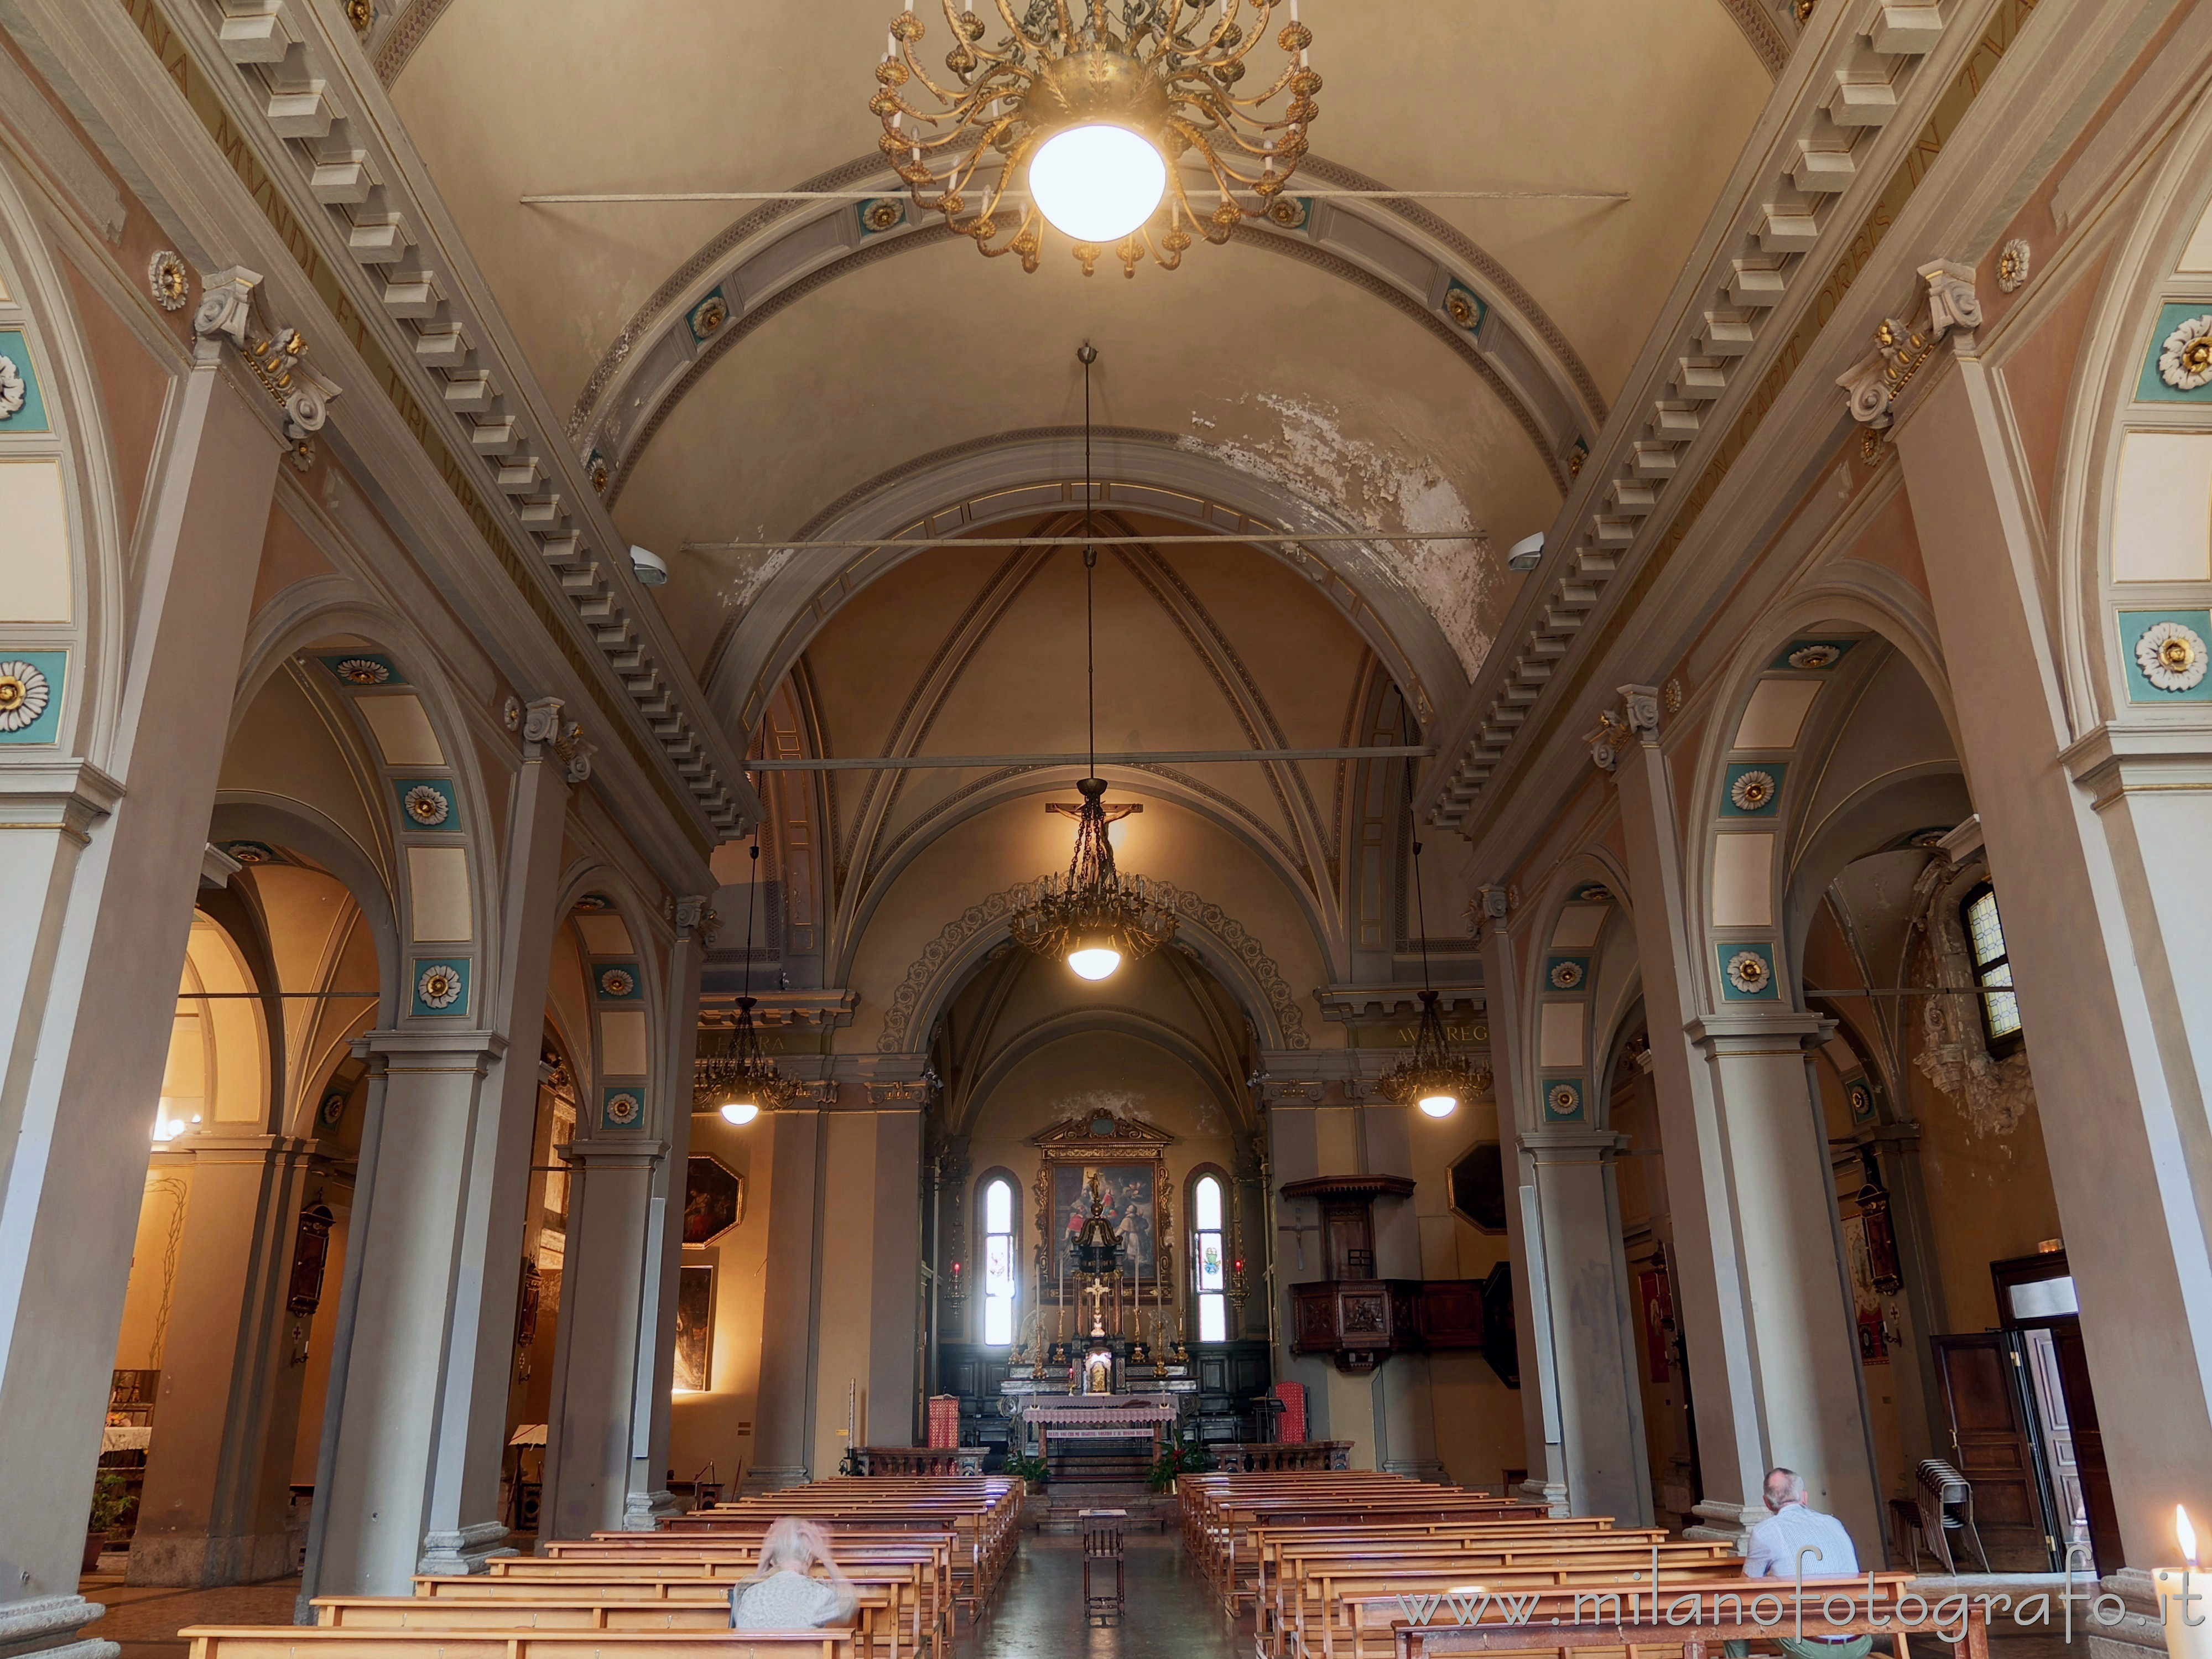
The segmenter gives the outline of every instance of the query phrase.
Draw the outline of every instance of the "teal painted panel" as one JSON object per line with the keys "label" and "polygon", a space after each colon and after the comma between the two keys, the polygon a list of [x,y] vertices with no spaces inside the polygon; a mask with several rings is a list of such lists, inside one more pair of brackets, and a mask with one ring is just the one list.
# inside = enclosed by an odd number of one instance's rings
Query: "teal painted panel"
{"label": "teal painted panel", "polygon": [[0,356],[8,359],[12,367],[12,375],[0,375],[0,401],[13,401],[19,383],[22,404],[10,413],[0,416],[0,436],[19,433],[44,432],[50,428],[38,377],[24,334],[19,330],[0,330]]}

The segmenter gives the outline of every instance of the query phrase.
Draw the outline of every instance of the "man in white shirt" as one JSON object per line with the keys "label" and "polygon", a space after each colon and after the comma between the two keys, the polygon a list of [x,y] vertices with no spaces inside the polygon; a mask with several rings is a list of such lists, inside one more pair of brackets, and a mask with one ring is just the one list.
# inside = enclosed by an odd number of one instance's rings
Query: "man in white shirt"
{"label": "man in white shirt", "polygon": [[1803,1477],[1788,1468],[1776,1468],[1766,1475],[1762,1496],[1771,1517],[1751,1530],[1744,1571],[1746,1577],[1799,1577],[1799,1553],[1803,1552],[1802,1577],[1856,1577],[1860,1570],[1852,1540],[1839,1520],[1809,1509]]}
{"label": "man in white shirt", "polygon": [[[1767,1473],[1762,1495],[1771,1516],[1751,1530],[1743,1571],[1746,1577],[1809,1580],[1857,1576],[1859,1565],[1849,1532],[1835,1517],[1814,1511],[1807,1505],[1807,1487],[1801,1474],[1778,1467]],[[1788,1659],[1867,1659],[1872,1638],[1860,1636],[1849,1638],[1776,1638]],[[1748,1643],[1729,1640],[1723,1644],[1727,1659],[1747,1659]]]}

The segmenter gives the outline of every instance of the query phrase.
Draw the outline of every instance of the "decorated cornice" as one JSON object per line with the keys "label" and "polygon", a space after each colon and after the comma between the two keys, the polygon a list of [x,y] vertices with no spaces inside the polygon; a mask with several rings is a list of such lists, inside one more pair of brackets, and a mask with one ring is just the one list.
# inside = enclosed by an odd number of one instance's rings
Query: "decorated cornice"
{"label": "decorated cornice", "polygon": [[[411,437],[617,738],[698,850],[741,833],[760,810],[742,766],[654,606],[641,598],[620,537],[593,493],[418,161],[386,140],[401,126],[341,9],[285,0],[218,5],[209,0],[124,0],[70,17],[70,46],[143,63],[153,96],[180,98],[289,252],[329,319],[303,332],[354,352],[386,410]],[[369,416],[356,391],[349,419]]]}
{"label": "decorated cornice", "polygon": [[[754,992],[756,1023],[764,1028],[793,1028],[827,1030],[851,1024],[859,1000],[859,994],[852,989],[830,988],[815,990],[762,990]],[[735,994],[708,994],[700,997],[701,1014],[726,1014],[735,1008]]]}
{"label": "decorated cornice", "polygon": [[2037,0],[1967,0],[1942,9],[1873,0],[1820,0],[1759,121],[1763,141],[1749,144],[1632,374],[1624,396],[1550,532],[1545,558],[1525,586],[1465,705],[1437,731],[1443,756],[1420,802],[1430,822],[1468,831],[1487,785],[1529,732],[1549,732],[1585,689],[1584,679],[1634,604],[1685,541],[1879,244],[2033,15]]}
{"label": "decorated cornice", "polygon": [[[1316,990],[1316,996],[1325,1020],[1345,1024],[1383,1027],[1402,1026],[1419,1018],[1421,987],[1413,985],[1392,984],[1375,986],[1336,985]],[[1480,981],[1446,984],[1437,987],[1440,1015],[1450,1021],[1475,1018],[1486,1012],[1486,1002]]]}

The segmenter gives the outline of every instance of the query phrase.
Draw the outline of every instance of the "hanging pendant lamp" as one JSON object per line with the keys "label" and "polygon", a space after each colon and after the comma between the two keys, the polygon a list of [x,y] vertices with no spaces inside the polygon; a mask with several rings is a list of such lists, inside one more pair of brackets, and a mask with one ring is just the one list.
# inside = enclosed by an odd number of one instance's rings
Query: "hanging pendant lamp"
{"label": "hanging pendant lamp", "polygon": [[[1171,939],[1176,923],[1165,895],[1155,883],[1118,872],[1109,836],[1110,823],[1134,808],[1108,808],[1103,800],[1108,784],[1096,775],[1095,588],[1096,549],[1084,550],[1090,775],[1079,781],[1079,805],[1074,848],[1067,872],[1044,876],[1030,888],[1011,920],[1013,937],[1038,955],[1062,958],[1079,976],[1094,981],[1109,977],[1125,960],[1140,959]],[[1091,535],[1092,508],[1091,368],[1098,354],[1087,340],[1077,353],[1085,370],[1085,532]]]}
{"label": "hanging pendant lamp", "polygon": [[750,850],[753,878],[749,894],[744,994],[738,998],[736,1019],[710,1053],[700,1055],[695,1062],[695,1109],[715,1109],[728,1121],[739,1127],[753,1121],[762,1111],[779,1108],[799,1091],[801,1083],[781,1073],[763,1050],[752,1012],[758,1002],[750,993],[754,920],[757,906],[760,850],[757,830]]}
{"label": "hanging pendant lamp", "polygon": [[[1413,1057],[1390,1068],[1379,1080],[1378,1088],[1386,1098],[1401,1104],[1415,1103],[1427,1117],[1444,1119],[1480,1091],[1472,1067],[1452,1053],[1439,1010],[1439,994],[1432,988],[1420,878],[1420,858],[1423,848],[1413,816],[1413,779],[1410,762],[1407,768],[1406,801],[1408,827],[1414,837],[1411,847],[1415,897],[1415,921],[1419,929],[1424,978],[1420,1012]],[[1406,723],[1401,692],[1401,725]]]}

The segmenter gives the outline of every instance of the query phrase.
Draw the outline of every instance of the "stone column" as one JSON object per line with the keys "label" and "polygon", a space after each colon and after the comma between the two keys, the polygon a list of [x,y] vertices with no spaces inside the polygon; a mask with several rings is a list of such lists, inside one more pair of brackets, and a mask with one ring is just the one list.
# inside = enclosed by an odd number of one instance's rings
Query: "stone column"
{"label": "stone column", "polygon": [[[93,759],[9,749],[0,767],[0,1648],[58,1648],[75,1659],[115,1652],[111,1644],[74,1639],[94,1609],[74,1594],[158,1090],[282,440],[258,391],[234,383],[213,343],[204,343],[196,366],[172,393],[164,449],[149,483],[133,610],[109,642],[117,697],[112,746]],[[100,681],[88,673],[79,696],[102,699]]]}
{"label": "stone column", "polygon": [[343,1395],[333,1383],[337,1449],[320,1549],[310,1562],[302,1594],[404,1594],[413,1572],[472,1572],[504,1546],[507,1528],[498,1510],[540,1050],[568,784],[588,775],[588,761],[555,754],[560,704],[550,700],[532,705],[523,765],[514,782],[495,976],[483,1006],[484,1030],[447,1033],[425,1019],[364,1040],[368,1052],[385,1054],[386,1085],[374,1182],[358,1200],[362,1270]]}
{"label": "stone column", "polygon": [[712,943],[712,918],[705,895],[676,901],[677,939],[669,959],[670,1006],[664,1032],[665,1118],[668,1154],[655,1175],[643,1279],[645,1285],[636,1359],[636,1400],[627,1492],[621,1527],[651,1532],[660,1518],[681,1507],[668,1488],[673,1360],[696,1061],[698,1045],[698,1006],[704,958]]}
{"label": "stone column", "polygon": [[[340,1319],[343,1361],[334,1356],[324,1458],[330,1472],[316,1505],[320,1519],[301,1594],[404,1595],[416,1571],[461,1571],[504,1540],[505,1530],[489,1515],[465,1539],[433,1526],[433,1499],[459,1481],[468,1462],[467,1407],[477,1349],[459,1304],[481,1301],[504,1262],[510,1318],[520,1234],[499,1239],[494,1261],[477,1253],[482,1231],[469,1224],[490,1177],[484,1144],[498,1108],[488,1079],[507,1047],[504,1036],[489,1030],[410,1030],[373,1033],[356,1042],[356,1051],[381,1064],[384,1084],[373,1179],[365,1170],[353,1212],[347,1287],[354,1303],[351,1320]],[[497,1455],[490,1462],[495,1502]],[[495,1380],[504,1382],[507,1354]]]}
{"label": "stone column", "polygon": [[[1703,1058],[1730,1180],[1730,1224],[1742,1269],[1743,1316],[1758,1383],[1752,1402],[1761,1467],[1745,1469],[1741,1505],[1747,1515],[1759,1506],[1765,1466],[1783,1465],[1804,1475],[1813,1508],[1835,1515],[1850,1529],[1863,1560],[1880,1560],[1887,1533],[1855,1333],[1855,1316],[1821,1105],[1808,1054],[1834,1030],[1832,1020],[1781,1009],[1748,1012],[1736,1007],[1692,1020],[1687,1034]],[[1668,1145],[1671,1198],[1673,1152]]]}
{"label": "stone column", "polygon": [[[659,1264],[665,1202],[660,1185],[669,1162],[667,1144],[581,1132],[566,1153],[574,1169],[551,1395],[540,1536],[576,1539],[623,1526],[637,1413],[649,1403],[639,1399],[640,1336],[653,1334],[659,1297]],[[641,1356],[649,1376],[654,1354],[649,1346]]]}
{"label": "stone column", "polygon": [[1687,1038],[1686,1029],[1698,1013],[1696,966],[1701,934],[1685,908],[1678,811],[1670,775],[1655,730],[1642,729],[1623,751],[1614,769],[1630,877],[1674,1243],[1670,1255],[1670,1283],[1685,1334],[1703,1483],[1694,1510],[1704,1524],[1687,1529],[1692,1538],[1738,1540],[1765,1515],[1759,1495],[1766,1455],[1758,1411],[1758,1370],[1752,1334],[1743,1241],[1735,1229],[1729,1157],[1708,1070]]}
{"label": "stone column", "polygon": [[1613,1516],[1622,1525],[1651,1525],[1652,1503],[1615,1175],[1611,1164],[1623,1140],[1610,1130],[1585,1125],[1546,1125],[1519,1133],[1522,1164],[1534,1194],[1533,1224],[1541,1231],[1545,1278],[1530,1291],[1547,1297],[1567,1498],[1573,1513]]}
{"label": "stone column", "polygon": [[289,1477],[305,1371],[290,1338],[289,1277],[299,1216],[309,1171],[311,1143],[282,1136],[200,1134],[191,1139],[192,1179],[178,1261],[176,1298],[162,1363],[155,1441],[150,1451],[127,1577],[133,1584],[216,1585],[289,1576]]}
{"label": "stone column", "polygon": [[2103,649],[2061,642],[2052,619],[2094,606],[2082,625],[2091,639],[2112,637],[2115,619],[2093,585],[2050,591],[2037,512],[2014,461],[1994,373],[1954,334],[1958,357],[1894,431],[1952,681],[1962,751],[1983,827],[2013,967],[2052,1179],[2081,1310],[2082,1334],[2128,1561],[2142,1567],[2172,1560],[2173,1507],[2212,1492],[2212,1138],[2203,1079],[2212,1073],[2212,963],[2202,945],[2212,899],[2203,849],[2212,840],[2212,732],[2201,702],[2121,710],[2095,729],[2094,698],[2062,668],[2079,658],[2102,673]]}
{"label": "stone column", "polygon": [[1500,1147],[1512,1147],[1506,1198],[1508,1241],[1521,1378],[1520,1397],[1528,1475],[1516,1495],[1547,1504],[1555,1515],[1569,1513],[1570,1486],[1549,1270],[1534,1163],[1519,1130],[1534,1114],[1523,1111],[1521,1103],[1536,1097],[1540,1086],[1524,1041],[1515,945],[1518,918],[1513,916],[1506,888],[1482,887],[1484,981],[1489,1019]]}
{"label": "stone column", "polygon": [[805,1482],[812,1471],[811,1377],[813,1370],[814,1312],[819,1291],[818,1241],[823,1154],[828,1115],[818,1101],[803,1094],[786,1107],[763,1116],[757,1126],[771,1136],[769,1233],[765,1266],[762,1352],[753,1466],[745,1473],[742,1489],[750,1495]]}

